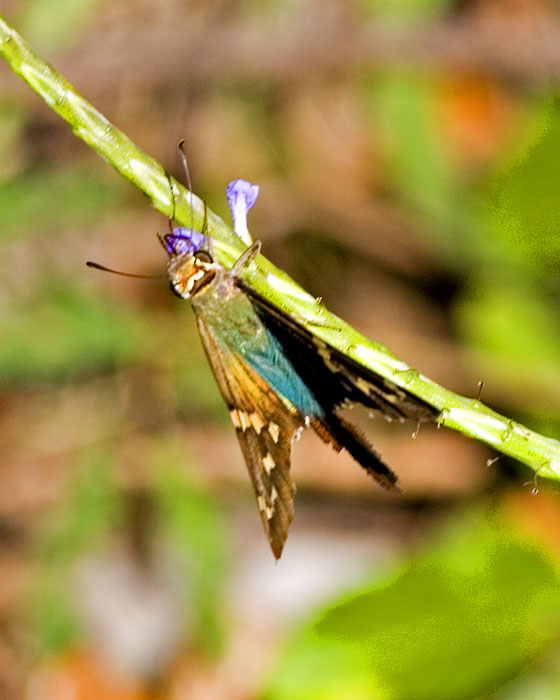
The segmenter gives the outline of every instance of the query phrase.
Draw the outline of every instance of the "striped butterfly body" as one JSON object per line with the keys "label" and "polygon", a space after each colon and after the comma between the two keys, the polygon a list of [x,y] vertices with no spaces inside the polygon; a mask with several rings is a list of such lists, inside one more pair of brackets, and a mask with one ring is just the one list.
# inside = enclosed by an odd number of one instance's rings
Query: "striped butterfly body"
{"label": "striped butterfly body", "polygon": [[[321,439],[338,451],[344,449],[386,489],[397,489],[397,478],[362,434],[341,415],[342,407],[351,402],[359,403],[392,419],[430,421],[438,417],[435,409],[390,381],[374,373],[318,338],[296,318],[270,303],[244,282],[239,273],[260,251],[260,243],[252,244],[229,271],[214,260],[205,234],[179,227],[162,239],[170,258],[168,269],[172,291],[191,302],[204,349],[231,416],[256,494],[260,516],[274,556],[281,556],[293,515],[294,484],[290,474],[291,449],[295,437],[306,427],[312,428]],[[237,233],[249,243],[245,214],[256,198],[255,186],[238,179],[229,185],[228,194]]]}

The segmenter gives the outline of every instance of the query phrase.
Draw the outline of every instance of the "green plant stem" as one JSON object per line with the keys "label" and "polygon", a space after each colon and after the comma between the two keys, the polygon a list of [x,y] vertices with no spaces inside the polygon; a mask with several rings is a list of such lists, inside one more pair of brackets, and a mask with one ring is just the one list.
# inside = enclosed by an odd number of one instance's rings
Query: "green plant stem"
{"label": "green plant stem", "polygon": [[[387,378],[428,402],[440,411],[439,424],[481,441],[529,466],[540,476],[560,479],[560,442],[541,435],[493,411],[479,401],[461,396],[438,385],[404,363],[383,346],[366,338],[328,310],[264,257],[260,256],[245,271],[246,280],[270,301],[296,317],[319,337],[380,375]],[[15,73],[31,86],[70,126],[74,133],[110,162],[117,170],[150,198],[155,208],[180,224],[201,230],[204,217],[204,206],[201,200],[168,175],[160,164],[142,151],[124,134],[115,127],[48,64],[41,60],[21,37],[0,18],[0,53]],[[243,250],[243,244],[223,221],[209,210],[208,222],[218,260],[225,265],[231,265]]]}

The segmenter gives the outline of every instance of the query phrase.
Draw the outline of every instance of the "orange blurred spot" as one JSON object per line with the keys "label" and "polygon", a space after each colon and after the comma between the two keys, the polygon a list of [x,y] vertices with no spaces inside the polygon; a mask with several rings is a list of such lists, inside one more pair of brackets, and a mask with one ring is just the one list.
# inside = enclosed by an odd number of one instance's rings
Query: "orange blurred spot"
{"label": "orange blurred spot", "polygon": [[534,495],[529,488],[525,491],[511,493],[504,502],[504,513],[512,519],[517,527],[531,539],[542,545],[552,556],[556,560],[560,560],[560,499],[557,494],[540,491]]}
{"label": "orange blurred spot", "polygon": [[494,157],[505,144],[512,131],[517,115],[516,105],[512,97],[497,81],[492,81],[488,76],[458,72],[443,82],[439,107],[437,115],[447,141],[457,158],[466,166],[474,167],[483,165]]}
{"label": "orange blurred spot", "polygon": [[108,667],[106,663],[87,651],[75,652],[42,667],[33,673],[30,680],[27,696],[28,700],[154,700],[153,696],[146,691],[138,680],[122,677],[119,672]]}

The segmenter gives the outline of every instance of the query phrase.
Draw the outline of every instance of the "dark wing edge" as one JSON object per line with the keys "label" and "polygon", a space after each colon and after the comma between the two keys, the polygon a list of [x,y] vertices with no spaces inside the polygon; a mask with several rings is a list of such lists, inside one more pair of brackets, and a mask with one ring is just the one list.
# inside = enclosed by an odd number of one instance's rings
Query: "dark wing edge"
{"label": "dark wing edge", "polygon": [[316,433],[325,443],[329,444],[338,452],[344,449],[383,487],[389,491],[400,493],[401,489],[398,485],[398,476],[383,461],[380,455],[361,432],[352,424],[339,415],[336,410],[325,416],[321,419],[315,418],[311,419],[310,424]]}
{"label": "dark wing edge", "polygon": [[197,315],[197,325],[205,352],[219,388],[227,405],[247,466],[252,481],[263,526],[275,558],[280,559],[293,517],[295,486],[290,475],[291,449],[295,437],[304,426],[303,420],[296,409],[283,402],[258,373],[237,354],[219,345],[210,328],[206,325],[201,317]]}

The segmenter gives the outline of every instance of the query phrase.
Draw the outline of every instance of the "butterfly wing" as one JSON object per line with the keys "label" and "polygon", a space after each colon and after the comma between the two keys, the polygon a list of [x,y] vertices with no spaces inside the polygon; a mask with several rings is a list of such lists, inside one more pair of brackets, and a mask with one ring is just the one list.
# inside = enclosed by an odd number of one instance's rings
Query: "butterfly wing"
{"label": "butterfly wing", "polygon": [[321,415],[311,416],[310,424],[321,439],[338,451],[344,448],[376,481],[389,490],[398,490],[397,477],[385,463],[364,435],[341,415],[342,409],[350,403],[357,402],[372,410],[379,411],[390,420],[396,419],[402,421],[411,418],[418,422],[436,420],[438,413],[436,409],[384,377],[370,370],[314,335],[311,331],[293,317],[270,303],[238,278],[237,283],[251,300],[263,323],[280,344],[285,355],[291,362],[296,372],[315,397],[322,410]]}
{"label": "butterfly wing", "polygon": [[248,469],[256,495],[261,519],[274,556],[278,559],[281,555],[294,512],[293,503],[295,487],[290,475],[291,450],[294,437],[303,426],[303,419],[295,408],[280,398],[254,369],[237,353],[218,341],[210,326],[197,313],[197,324],[202,343],[220,390],[227,405]]}
{"label": "butterfly wing", "polygon": [[300,376],[313,393],[327,414],[351,402],[358,402],[370,409],[379,411],[388,418],[403,421],[410,418],[419,421],[435,421],[439,412],[428,403],[408,392],[388,379],[370,370],[316,336],[292,316],[280,310],[246,284],[241,278],[237,283],[250,298],[263,322],[280,343],[285,353]]}

